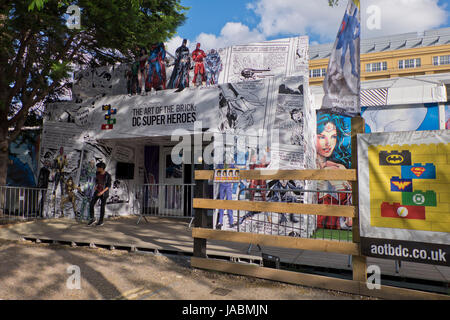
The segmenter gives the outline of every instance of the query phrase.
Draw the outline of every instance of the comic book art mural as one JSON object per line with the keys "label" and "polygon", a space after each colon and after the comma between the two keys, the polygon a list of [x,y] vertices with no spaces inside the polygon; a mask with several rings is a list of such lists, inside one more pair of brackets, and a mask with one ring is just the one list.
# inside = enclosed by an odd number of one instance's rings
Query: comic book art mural
{"label": "comic book art mural", "polygon": [[351,116],[360,115],[360,109],[359,95],[360,91],[360,34],[361,30],[360,21],[360,0],[349,0],[347,7],[334,44],[323,86],[325,95],[322,103],[321,110],[328,110],[333,112]]}
{"label": "comic book art mural", "polygon": [[361,246],[364,254],[368,256],[450,266],[450,264],[445,255],[450,252],[450,215],[448,195],[450,180],[450,167],[448,161],[450,153],[450,132],[446,130],[386,133],[358,136],[360,192]]}
{"label": "comic book art mural", "polygon": [[361,116],[364,118],[366,124],[365,133],[378,132],[414,131],[431,130],[439,130],[439,107],[437,103],[431,103],[429,104],[422,104],[386,106],[363,108]]}
{"label": "comic book art mural", "polygon": [[107,109],[103,103],[96,107],[95,101],[87,100],[88,102],[79,103],[71,102],[56,103],[49,105],[44,116],[44,125],[42,143],[40,150],[40,162],[42,167],[45,163],[49,163],[50,174],[48,188],[51,192],[46,195],[47,211],[48,216],[75,216],[87,218],[90,200],[93,194],[94,183],[97,163],[104,162],[107,166],[107,170],[113,175],[113,183],[107,203],[107,209],[110,214],[116,212],[130,201],[129,188],[129,182],[115,179],[115,170],[117,161],[129,161],[134,160],[134,152],[132,148],[98,141],[95,137],[95,132],[90,132],[95,121],[93,117],[97,109],[103,120],[98,124],[98,131],[111,131],[116,123],[113,110],[118,110],[110,105]]}
{"label": "comic book art mural", "polygon": [[178,52],[168,52],[163,43],[154,44],[148,48],[141,48],[137,50],[136,61],[97,68],[81,70],[74,73],[74,82],[72,88],[73,101],[80,103],[89,99],[94,100],[105,96],[147,94],[152,90],[188,88],[189,84],[188,79],[195,79],[199,86],[201,81],[207,86],[253,80],[259,80],[279,75],[288,76],[307,74],[308,70],[308,37],[304,36],[222,48],[214,48],[205,53],[202,49],[194,50],[191,55],[187,44],[180,46]]}
{"label": "comic book art mural", "polygon": [[238,45],[218,50],[223,64],[223,72],[220,73],[218,83],[232,83],[244,81],[264,79],[278,75],[283,76],[291,76],[295,75],[308,74],[309,53],[308,37],[304,36],[302,37],[288,38],[244,45]]}
{"label": "comic book art mural", "polygon": [[[317,169],[329,169],[333,170],[340,169],[347,169],[351,168],[351,141],[350,134],[351,122],[350,118],[340,115],[321,112],[317,112],[317,135],[316,139],[317,161]],[[318,203],[323,204],[348,205],[351,204],[351,186],[349,182],[345,181],[318,181],[317,186],[318,190],[330,192],[318,192]],[[318,216],[318,222],[317,224],[319,228],[336,229],[350,229],[352,225],[352,218]]]}
{"label": "comic book art mural", "polygon": [[9,148],[9,161],[7,169],[7,175],[6,186],[36,187],[39,169],[38,160],[38,151],[40,147],[40,130],[23,130],[16,140],[10,143]]}
{"label": "comic book art mural", "polygon": [[[315,168],[315,145],[306,142],[305,137],[309,138],[314,136],[315,127],[309,119],[314,119],[310,105],[309,96],[303,94],[309,84],[304,76],[294,76],[292,77],[276,77],[268,79],[219,86],[221,90],[219,108],[223,110],[218,131],[226,134],[227,143],[223,149],[215,149],[219,155],[226,155],[215,164],[215,170],[221,170],[225,168],[237,168],[241,170],[290,169]],[[216,229],[290,236],[310,237],[316,229],[316,217],[305,215],[288,215],[269,212],[251,212],[227,210],[216,210],[213,221]],[[303,181],[279,180],[241,180],[237,182],[225,182],[215,183],[215,190],[214,194],[217,199],[281,202],[301,202],[310,203],[314,200],[301,191],[312,187]],[[257,97],[261,102],[250,107],[245,105],[246,101],[256,101]],[[307,162],[304,155],[312,155],[313,163]]]}

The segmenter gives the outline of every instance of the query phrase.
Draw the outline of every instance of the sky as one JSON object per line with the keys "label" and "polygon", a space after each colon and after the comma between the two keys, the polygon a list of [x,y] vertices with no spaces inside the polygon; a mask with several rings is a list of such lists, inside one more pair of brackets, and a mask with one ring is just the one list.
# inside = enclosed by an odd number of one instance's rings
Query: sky
{"label": "sky", "polygon": [[[181,43],[183,38],[189,39],[189,47],[193,48],[197,42],[201,43],[203,49],[220,48],[232,45],[249,43],[301,35],[309,35],[311,45],[333,42],[344,13],[347,0],[340,0],[339,7],[330,8],[327,0],[181,0],[181,4],[190,8],[187,12],[187,21],[177,29],[177,33],[167,44],[168,50],[173,53]],[[362,38],[368,38],[408,32],[419,32],[437,28],[450,27],[450,0],[361,0],[361,10]],[[368,28],[368,23],[373,25]]]}

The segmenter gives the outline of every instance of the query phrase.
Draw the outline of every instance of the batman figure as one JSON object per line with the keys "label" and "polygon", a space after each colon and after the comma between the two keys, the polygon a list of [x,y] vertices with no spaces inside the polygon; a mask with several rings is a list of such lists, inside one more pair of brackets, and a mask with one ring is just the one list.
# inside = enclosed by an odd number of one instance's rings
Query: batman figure
{"label": "batman figure", "polygon": [[183,90],[184,88],[189,87],[189,72],[191,65],[191,61],[189,49],[186,45],[188,40],[184,39],[181,46],[176,50],[175,55],[176,58],[174,68],[170,79],[168,85],[168,89],[179,89],[179,91]]}

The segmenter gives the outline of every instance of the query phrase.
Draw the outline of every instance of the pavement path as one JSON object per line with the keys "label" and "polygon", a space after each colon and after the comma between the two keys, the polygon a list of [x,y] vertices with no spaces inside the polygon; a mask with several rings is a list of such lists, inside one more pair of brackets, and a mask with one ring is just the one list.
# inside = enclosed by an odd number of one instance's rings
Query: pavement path
{"label": "pavement path", "polygon": [[[333,300],[368,299],[364,297],[324,290],[309,288],[270,281],[195,269],[190,268],[190,257],[171,255],[164,256],[138,252],[134,253],[117,250],[94,249],[86,247],[73,248],[66,246],[33,243],[25,241],[10,241],[0,240],[0,299],[64,299],[123,299],[138,300],[169,299],[210,300],[231,299],[235,300],[272,299],[294,300],[315,299]],[[72,274],[68,272],[68,268],[73,265],[78,266],[81,274],[80,289],[68,289],[67,283]]]}

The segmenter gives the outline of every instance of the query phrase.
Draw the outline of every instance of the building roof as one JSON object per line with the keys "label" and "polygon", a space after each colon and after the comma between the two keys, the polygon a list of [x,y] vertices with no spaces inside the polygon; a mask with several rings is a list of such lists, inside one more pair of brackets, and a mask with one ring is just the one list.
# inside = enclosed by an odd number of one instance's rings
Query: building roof
{"label": "building roof", "polygon": [[[385,89],[383,102],[368,105],[361,99],[362,106],[387,105],[417,104],[426,103],[434,103],[447,101],[446,87],[445,85],[450,83],[450,73],[441,73],[443,74],[422,75],[406,77],[399,77],[386,79],[370,80],[361,82],[361,92],[368,94],[373,93],[381,89]],[[311,86],[310,88],[314,98],[314,102],[316,107],[321,105],[324,94],[323,86]]]}
{"label": "building roof", "polygon": [[[391,51],[398,50],[416,48],[436,46],[450,44],[450,27],[420,32],[415,32],[365,39],[361,39],[361,54]],[[324,44],[310,46],[309,52],[310,54],[310,60],[325,59],[329,58],[333,47],[334,43],[330,43]]]}

